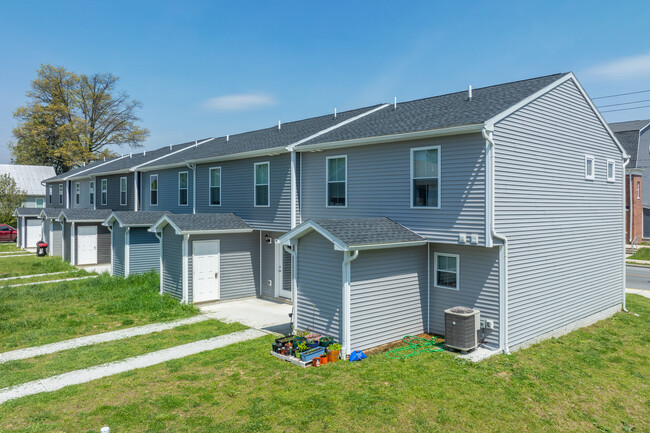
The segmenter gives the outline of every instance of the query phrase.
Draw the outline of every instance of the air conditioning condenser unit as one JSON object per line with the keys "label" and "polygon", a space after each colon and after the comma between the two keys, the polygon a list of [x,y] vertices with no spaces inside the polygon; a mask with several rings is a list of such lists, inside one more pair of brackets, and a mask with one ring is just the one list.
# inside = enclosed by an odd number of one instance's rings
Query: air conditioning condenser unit
{"label": "air conditioning condenser unit", "polygon": [[457,306],[445,310],[445,347],[451,348],[465,352],[476,348],[478,344],[478,332],[480,328],[480,311],[466,307]]}

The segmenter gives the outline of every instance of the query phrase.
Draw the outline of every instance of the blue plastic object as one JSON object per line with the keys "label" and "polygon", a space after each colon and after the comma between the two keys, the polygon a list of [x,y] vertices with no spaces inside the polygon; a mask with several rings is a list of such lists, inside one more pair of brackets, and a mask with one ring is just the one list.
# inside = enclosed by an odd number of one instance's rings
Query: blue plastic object
{"label": "blue plastic object", "polygon": [[304,362],[308,362],[312,360],[314,358],[323,354],[325,350],[325,348],[315,348],[309,350],[305,352],[300,352],[301,360]]}
{"label": "blue plastic object", "polygon": [[363,352],[359,350],[355,350],[350,354],[349,361],[359,361],[363,359],[367,358],[367,357]]}

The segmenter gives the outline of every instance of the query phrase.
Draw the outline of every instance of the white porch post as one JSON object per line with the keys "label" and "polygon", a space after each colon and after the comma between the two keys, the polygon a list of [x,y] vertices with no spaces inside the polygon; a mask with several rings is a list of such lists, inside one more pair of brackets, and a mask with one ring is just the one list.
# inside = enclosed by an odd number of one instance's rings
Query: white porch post
{"label": "white porch post", "polygon": [[351,283],[351,268],[350,263],[357,258],[359,254],[359,250],[355,250],[352,254],[348,251],[344,251],[344,258],[342,266],[343,286],[343,297],[342,301],[343,319],[342,351],[343,360],[351,353],[351,333],[350,329],[351,317],[350,307],[351,297],[350,293]]}
{"label": "white porch post", "polygon": [[182,270],[183,268],[182,277],[182,302],[188,304],[189,302],[189,274],[188,276],[189,268],[189,234],[183,235],[182,250]]}
{"label": "white porch post", "polygon": [[125,237],[124,241],[125,251],[124,268],[125,278],[129,276],[130,272],[130,227],[126,227],[125,232]]}
{"label": "white porch post", "polygon": [[76,239],[75,222],[71,222],[71,239],[70,244],[71,248],[70,255],[70,263],[73,265],[77,264],[76,263],[76,243],[77,245]]}

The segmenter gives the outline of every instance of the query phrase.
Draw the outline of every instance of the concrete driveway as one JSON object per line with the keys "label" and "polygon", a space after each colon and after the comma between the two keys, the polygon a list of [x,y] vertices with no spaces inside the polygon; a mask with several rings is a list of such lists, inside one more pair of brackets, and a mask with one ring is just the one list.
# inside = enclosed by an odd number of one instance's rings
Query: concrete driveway
{"label": "concrete driveway", "polygon": [[629,293],[638,294],[645,297],[650,298],[650,266],[640,266],[626,265],[626,292]]}
{"label": "concrete driveway", "polygon": [[292,305],[287,303],[277,302],[255,298],[245,298],[231,301],[223,301],[200,304],[196,305],[201,311],[219,320],[226,322],[238,322],[249,327],[270,332],[280,333],[284,335],[290,333],[291,329],[291,324],[289,314],[292,310]]}

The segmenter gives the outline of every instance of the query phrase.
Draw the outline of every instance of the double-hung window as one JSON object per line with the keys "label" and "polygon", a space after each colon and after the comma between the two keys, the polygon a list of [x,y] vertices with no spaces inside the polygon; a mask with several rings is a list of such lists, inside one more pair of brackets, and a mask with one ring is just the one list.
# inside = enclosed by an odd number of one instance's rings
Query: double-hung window
{"label": "double-hung window", "polygon": [[209,177],[210,175],[209,184],[209,206],[221,206],[221,167],[213,167],[209,169]]}
{"label": "double-hung window", "polygon": [[75,204],[79,205],[80,203],[80,183],[78,182],[76,182],[75,187]]}
{"label": "double-hung window", "polygon": [[188,172],[179,172],[178,179],[178,202],[180,206],[188,206]]}
{"label": "double-hung window", "polygon": [[103,205],[107,205],[107,179],[102,179],[101,182],[101,204]]}
{"label": "double-hung window", "polygon": [[269,162],[254,163],[255,183],[254,198],[255,206],[262,206],[264,207],[269,206],[270,199],[269,178]]}
{"label": "double-hung window", "polygon": [[411,149],[411,207],[440,208],[440,146],[431,146],[433,147]]}
{"label": "double-hung window", "polygon": [[123,206],[127,205],[127,177],[120,177],[120,205]]}
{"label": "double-hung window", "polygon": [[39,208],[43,208],[44,206],[44,199],[42,198],[37,198],[36,201],[36,207]]}
{"label": "double-hung window", "polygon": [[587,155],[585,157],[585,179],[588,180],[595,180],[595,159],[593,156]]}
{"label": "double-hung window", "polygon": [[59,204],[62,205],[63,203],[63,184],[59,184]]}
{"label": "double-hung window", "polygon": [[150,178],[150,205],[153,206],[157,206],[158,204],[158,175],[151,175]]}
{"label": "double-hung window", "polygon": [[94,181],[90,181],[89,184],[89,203],[90,205],[94,205],[95,195],[95,183]]}
{"label": "double-hung window", "polygon": [[435,278],[434,283],[436,287],[459,290],[459,255],[455,254],[434,253],[434,276]]}
{"label": "double-hung window", "polygon": [[607,160],[607,181],[610,182],[615,182],[615,161],[613,160]]}
{"label": "double-hung window", "polygon": [[334,156],[326,158],[327,182],[327,207],[345,207],[347,204],[347,156]]}
{"label": "double-hung window", "polygon": [[49,204],[52,204],[53,188],[51,184],[49,187],[49,194],[48,201],[49,199]]}

